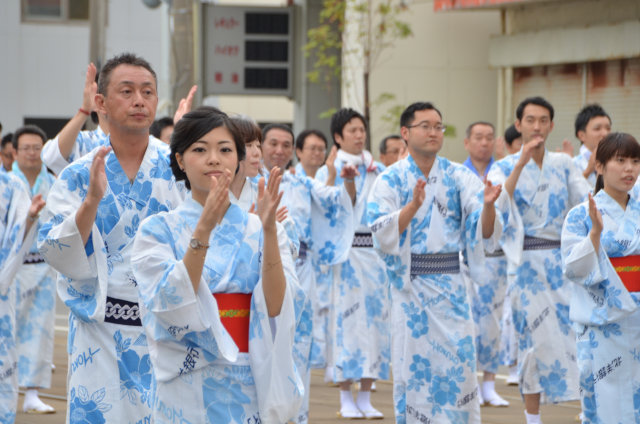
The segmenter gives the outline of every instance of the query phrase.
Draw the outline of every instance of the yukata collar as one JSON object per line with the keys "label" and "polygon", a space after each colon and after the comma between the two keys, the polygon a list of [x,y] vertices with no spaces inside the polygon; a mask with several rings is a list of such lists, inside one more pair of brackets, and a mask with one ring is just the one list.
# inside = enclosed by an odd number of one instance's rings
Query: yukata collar
{"label": "yukata collar", "polygon": [[32,196],[40,192],[39,191],[40,187],[45,180],[48,172],[46,166],[42,163],[41,169],[37,177],[33,187],[31,188],[28,180],[24,173],[21,170],[18,165],[17,161],[14,161],[12,165],[12,172],[24,182],[29,189],[31,196]]}
{"label": "yukata collar", "polygon": [[354,155],[346,152],[342,149],[339,149],[337,155],[337,159],[357,167],[361,165],[365,165],[367,172],[374,172],[377,168],[377,167],[370,152],[365,150],[359,155]]}

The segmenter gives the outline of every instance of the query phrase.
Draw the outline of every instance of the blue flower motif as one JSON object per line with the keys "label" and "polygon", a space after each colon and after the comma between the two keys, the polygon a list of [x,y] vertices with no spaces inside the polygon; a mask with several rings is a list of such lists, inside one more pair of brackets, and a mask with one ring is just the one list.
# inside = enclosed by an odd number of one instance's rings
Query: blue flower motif
{"label": "blue flower motif", "polygon": [[550,217],[554,218],[563,215],[566,208],[565,198],[568,198],[568,193],[565,187],[557,194],[553,193],[549,195],[548,208],[548,213]]}
{"label": "blue flower motif", "polygon": [[552,263],[548,258],[545,261],[545,267],[547,276],[547,280],[550,285],[552,290],[556,290],[563,286],[564,282],[562,269],[560,261]]}
{"label": "blue flower motif", "polygon": [[512,313],[513,317],[513,324],[516,331],[520,334],[524,334],[525,330],[527,326],[527,311],[521,310],[513,309]]}
{"label": "blue flower motif", "polygon": [[77,318],[84,322],[92,322],[91,316],[95,313],[97,305],[96,299],[94,293],[82,293],[69,285],[67,288],[67,294],[72,298],[65,301],[65,305],[72,311]]}
{"label": "blue flower motif", "polygon": [[408,316],[407,325],[412,331],[411,335],[414,338],[418,338],[422,336],[427,334],[429,329],[428,322],[428,316],[424,310],[420,311],[415,306],[413,302],[408,305],[404,302],[402,306]]}
{"label": "blue flower motif", "polygon": [[528,260],[517,269],[516,284],[523,289],[529,289],[534,295],[539,291],[543,291],[545,290],[542,282],[537,279],[538,273],[534,268],[532,268],[530,263]]}
{"label": "blue flower motif", "polygon": [[13,331],[13,327],[9,315],[5,315],[1,317],[0,318],[0,339],[10,339],[12,336]]}
{"label": "blue flower motif", "polygon": [[409,379],[407,389],[408,390],[420,391],[421,389],[426,383],[431,381],[431,368],[429,360],[417,354],[414,354],[412,363],[410,366],[410,370],[412,373],[412,377]]}
{"label": "blue flower motif", "polygon": [[345,349],[344,356],[349,359],[342,363],[342,369],[343,377],[347,379],[360,379],[363,374],[363,370],[362,366],[365,359],[362,353],[361,349],[357,349],[355,353],[352,354]]}
{"label": "blue flower motif", "polygon": [[224,378],[217,380],[213,378],[208,378],[204,380],[203,389],[203,396],[207,415],[209,422],[216,423],[236,423],[244,422],[244,405],[251,404],[251,399],[243,392],[240,384],[228,378]]}
{"label": "blue flower motif", "polygon": [[586,225],[587,219],[587,214],[586,209],[583,205],[572,209],[567,216],[565,221],[564,226],[566,230],[573,234],[583,235],[587,233]]}
{"label": "blue flower motif", "polygon": [[366,311],[369,323],[374,319],[381,317],[382,313],[383,305],[381,301],[378,296],[372,295],[367,295],[365,298]]}
{"label": "blue flower motif", "polygon": [[543,375],[540,380],[540,383],[547,395],[552,401],[557,398],[561,397],[567,391],[567,385],[564,378],[566,375],[567,369],[562,367],[561,363],[557,360],[551,367],[551,371],[547,376]]}
{"label": "blue flower motif", "polygon": [[73,424],[104,424],[106,421],[104,417],[104,413],[109,411],[113,407],[109,404],[103,402],[106,393],[105,388],[101,388],[89,396],[87,389],[83,386],[79,386],[76,396],[76,389],[72,388],[70,393],[69,410],[69,421]]}
{"label": "blue flower motif", "polygon": [[478,294],[483,303],[484,303],[488,304],[493,302],[493,300],[495,293],[493,289],[490,285],[482,285],[484,286],[480,286],[478,290]]}
{"label": "blue flower motif", "polygon": [[431,395],[430,399],[435,402],[439,406],[443,406],[448,404],[455,405],[456,395],[461,392],[455,381],[445,376],[441,376],[435,375],[429,388],[429,392]]}
{"label": "blue flower motif", "polygon": [[605,338],[608,338],[613,335],[618,336],[622,336],[622,333],[620,329],[620,325],[616,323],[611,323],[601,326],[600,328],[602,331]]}
{"label": "blue flower motif", "polygon": [[125,350],[120,356],[118,360],[118,365],[121,384],[128,390],[136,390],[141,393],[149,390],[151,385],[152,376],[151,371],[151,364],[148,353],[141,357],[133,350]]}
{"label": "blue flower motif", "polygon": [[458,347],[457,351],[457,355],[461,362],[463,363],[467,361],[472,362],[475,358],[475,349],[473,343],[472,337],[469,335],[464,338],[458,341],[457,345]]}
{"label": "blue flower motif", "polygon": [[335,257],[336,245],[329,241],[326,241],[323,247],[319,251],[319,262],[326,264],[331,264]]}
{"label": "blue flower motif", "polygon": [[340,278],[346,285],[349,289],[353,289],[359,287],[360,287],[360,283],[356,277],[355,279],[355,270],[349,261],[345,261],[340,268]]}

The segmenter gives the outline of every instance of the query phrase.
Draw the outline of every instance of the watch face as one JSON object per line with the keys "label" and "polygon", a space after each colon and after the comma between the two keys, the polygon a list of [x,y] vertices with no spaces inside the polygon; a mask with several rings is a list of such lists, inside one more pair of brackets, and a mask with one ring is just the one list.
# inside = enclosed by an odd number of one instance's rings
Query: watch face
{"label": "watch face", "polygon": [[199,241],[194,238],[193,237],[190,241],[190,247],[194,249],[200,248],[199,247]]}

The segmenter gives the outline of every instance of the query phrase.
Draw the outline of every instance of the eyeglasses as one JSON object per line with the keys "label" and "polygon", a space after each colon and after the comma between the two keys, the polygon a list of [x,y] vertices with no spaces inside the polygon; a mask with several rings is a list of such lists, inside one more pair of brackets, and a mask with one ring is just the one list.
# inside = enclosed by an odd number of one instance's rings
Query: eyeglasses
{"label": "eyeglasses", "polygon": [[410,125],[406,127],[410,129],[413,128],[418,128],[423,131],[428,132],[434,130],[439,133],[444,133],[446,130],[446,126],[445,126],[441,124],[437,124],[434,126],[424,123],[418,123],[420,124]]}
{"label": "eyeglasses", "polygon": [[303,149],[306,150],[310,151],[314,153],[324,153],[326,152],[326,148],[322,147],[310,147]]}
{"label": "eyeglasses", "polygon": [[23,146],[25,147],[20,147],[16,150],[21,151],[28,151],[39,152],[42,150],[42,146]]}

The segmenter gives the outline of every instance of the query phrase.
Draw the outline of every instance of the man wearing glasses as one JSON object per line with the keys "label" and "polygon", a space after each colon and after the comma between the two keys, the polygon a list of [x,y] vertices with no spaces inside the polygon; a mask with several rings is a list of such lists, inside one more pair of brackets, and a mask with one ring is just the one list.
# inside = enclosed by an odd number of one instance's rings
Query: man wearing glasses
{"label": "man wearing glasses", "polygon": [[480,423],[476,370],[476,352],[470,302],[465,282],[460,272],[460,251],[466,255],[472,279],[484,272],[484,251],[493,252],[498,242],[503,224],[503,214],[495,211],[506,209],[507,197],[501,194],[501,186],[484,185],[467,167],[452,162],[438,155],[443,145],[444,127],[440,111],[431,103],[419,102],[408,106],[400,117],[401,134],[408,146],[409,156],[383,172],[377,179],[371,191],[368,206],[368,221],[378,248],[385,260],[391,285],[392,360],[396,422],[453,422]]}
{"label": "man wearing glasses", "polygon": [[[23,405],[23,411],[29,413],[54,413],[55,409],[41,401],[38,396],[38,388],[50,388],[53,353],[55,301],[55,272],[38,252],[35,240],[16,275],[14,283],[17,290],[17,301],[16,338],[18,354],[18,374],[19,386],[27,388]],[[12,165],[12,173],[20,179],[32,198],[39,195],[45,200],[55,178],[48,172],[41,159],[41,152],[47,136],[38,126],[27,125],[18,129],[13,136],[13,146],[16,152],[15,159]]]}

